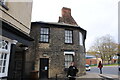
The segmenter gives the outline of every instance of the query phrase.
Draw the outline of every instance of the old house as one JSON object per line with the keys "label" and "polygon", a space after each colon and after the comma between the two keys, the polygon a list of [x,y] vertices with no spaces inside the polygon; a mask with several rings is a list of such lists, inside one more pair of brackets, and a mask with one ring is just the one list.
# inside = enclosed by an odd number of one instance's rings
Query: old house
{"label": "old house", "polygon": [[[62,17],[59,17],[59,19],[58,23],[40,22],[32,22],[31,27],[31,34],[30,32],[31,37],[35,39],[33,46],[30,47],[29,53],[27,57],[28,61],[30,62],[34,61],[33,64],[34,65],[31,65],[31,69],[32,67],[34,71],[38,71],[38,74],[39,78],[54,78],[57,76],[58,78],[62,78],[66,76],[66,71],[68,67],[69,67],[71,62],[74,61],[76,66],[78,67],[79,71],[78,75],[86,74],[85,73],[85,44],[86,34],[86,30],[85,30],[79,26],[77,24],[71,15],[71,9],[63,7],[62,12]],[[28,68],[29,72],[31,70],[29,70],[30,68]]]}
{"label": "old house", "polygon": [[29,45],[30,45],[33,40],[29,35],[30,31],[31,20],[32,2],[32,0],[26,0],[23,2],[20,0],[15,1],[13,0],[0,0],[0,79],[3,78],[6,80],[19,80],[23,79],[24,75],[24,70],[26,50]]}

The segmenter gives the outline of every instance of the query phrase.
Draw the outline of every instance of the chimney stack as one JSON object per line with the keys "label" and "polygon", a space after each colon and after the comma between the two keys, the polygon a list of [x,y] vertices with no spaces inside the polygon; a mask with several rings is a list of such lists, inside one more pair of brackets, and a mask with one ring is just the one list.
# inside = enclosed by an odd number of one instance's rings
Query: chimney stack
{"label": "chimney stack", "polygon": [[71,16],[71,9],[69,8],[63,7],[62,10],[62,17],[67,16]]}
{"label": "chimney stack", "polygon": [[61,14],[62,12],[62,17],[59,17],[58,23],[64,23],[73,25],[77,25],[76,21],[75,21],[71,15],[71,9],[69,8],[63,7],[61,11],[62,11]]}

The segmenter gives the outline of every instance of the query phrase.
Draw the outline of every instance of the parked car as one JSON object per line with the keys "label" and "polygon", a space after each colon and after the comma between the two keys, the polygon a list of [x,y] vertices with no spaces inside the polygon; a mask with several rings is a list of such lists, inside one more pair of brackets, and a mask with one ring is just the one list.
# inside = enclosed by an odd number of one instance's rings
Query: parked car
{"label": "parked car", "polygon": [[86,71],[90,71],[91,69],[91,67],[87,64],[84,66],[86,67]]}

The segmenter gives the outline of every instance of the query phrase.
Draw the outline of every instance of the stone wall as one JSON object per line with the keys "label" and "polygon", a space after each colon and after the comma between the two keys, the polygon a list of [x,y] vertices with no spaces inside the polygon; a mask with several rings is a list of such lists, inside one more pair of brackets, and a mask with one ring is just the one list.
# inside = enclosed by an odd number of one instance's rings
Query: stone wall
{"label": "stone wall", "polygon": [[[65,44],[64,41],[64,30],[67,29],[63,27],[59,28],[53,25],[45,25],[36,24],[32,25],[32,28],[31,35],[34,39],[35,40],[31,49],[30,48],[30,52],[34,51],[35,52],[30,54],[35,54],[35,66],[34,66],[36,71],[39,71],[40,58],[49,58],[49,78],[52,78],[56,76],[56,73],[58,77],[65,77],[66,75],[64,69],[65,69],[64,62],[65,58],[64,55],[64,51],[74,51],[75,53],[74,59],[75,63],[79,70],[78,76],[79,75],[85,74],[85,58],[84,47],[79,45],[79,31],[81,31],[76,29],[70,28],[69,29],[73,30],[73,44]],[[39,43],[39,34],[40,36],[39,32],[41,31],[39,31],[41,26],[44,27],[42,26],[46,27],[50,27],[50,38],[49,43]],[[45,53],[46,55],[43,54]],[[32,57],[34,57],[33,55]]]}

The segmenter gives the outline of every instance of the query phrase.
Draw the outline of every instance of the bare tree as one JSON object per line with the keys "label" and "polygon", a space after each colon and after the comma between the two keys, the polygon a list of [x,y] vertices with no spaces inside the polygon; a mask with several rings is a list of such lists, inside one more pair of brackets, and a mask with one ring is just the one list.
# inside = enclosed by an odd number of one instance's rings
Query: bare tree
{"label": "bare tree", "polygon": [[104,63],[104,61],[108,61],[108,65],[112,59],[115,54],[116,56],[117,50],[117,45],[114,40],[112,36],[108,35],[104,35],[106,36],[103,36],[99,38],[97,38],[94,42],[94,43],[90,48],[88,51],[88,53],[95,55],[96,57],[100,57],[103,61]]}

